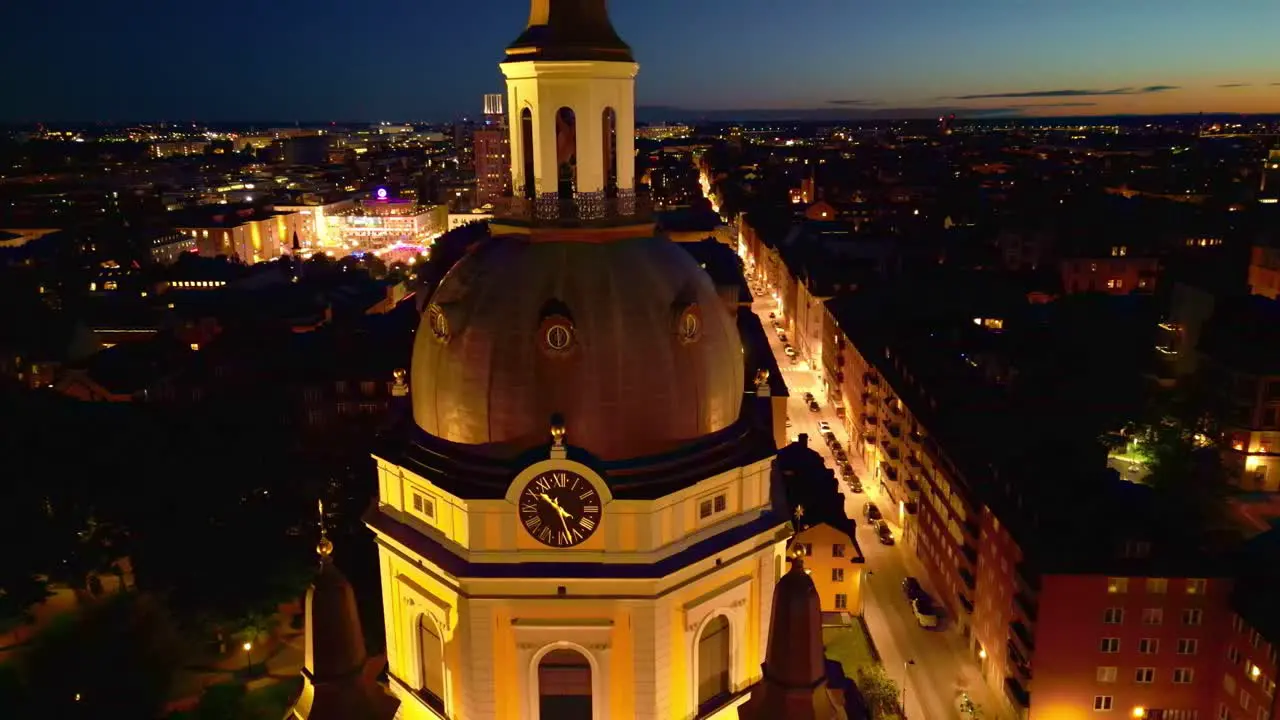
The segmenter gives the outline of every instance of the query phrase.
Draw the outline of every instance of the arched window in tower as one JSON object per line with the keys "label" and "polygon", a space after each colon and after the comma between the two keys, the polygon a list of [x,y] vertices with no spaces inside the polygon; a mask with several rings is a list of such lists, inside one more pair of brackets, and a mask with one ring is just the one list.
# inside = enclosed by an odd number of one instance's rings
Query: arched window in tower
{"label": "arched window in tower", "polygon": [[421,671],[421,695],[428,705],[442,713],[446,710],[444,700],[444,661],[442,636],[434,620],[424,614],[419,621],[419,635]]}
{"label": "arched window in tower", "polygon": [[561,107],[556,114],[556,140],[557,164],[559,169],[557,189],[560,199],[572,199],[576,190],[576,151],[577,147],[576,128],[576,117],[574,111],[567,107]]}
{"label": "arched window in tower", "polygon": [[541,659],[538,668],[539,716],[542,720],[592,720],[592,685],[591,668],[587,658],[577,651],[569,649],[558,649],[548,653]]}
{"label": "arched window in tower", "polygon": [[606,197],[616,197],[618,184],[617,155],[617,115],[613,108],[605,108],[602,113],[604,177]]}
{"label": "arched window in tower", "polygon": [[536,197],[536,182],[534,156],[534,137],[532,111],[527,107],[521,111],[520,120],[520,148],[523,170],[523,188],[517,190],[517,194],[530,199]]}
{"label": "arched window in tower", "polygon": [[703,629],[697,645],[698,659],[698,704],[700,713],[715,706],[730,694],[730,628],[727,618],[722,615],[716,615]]}

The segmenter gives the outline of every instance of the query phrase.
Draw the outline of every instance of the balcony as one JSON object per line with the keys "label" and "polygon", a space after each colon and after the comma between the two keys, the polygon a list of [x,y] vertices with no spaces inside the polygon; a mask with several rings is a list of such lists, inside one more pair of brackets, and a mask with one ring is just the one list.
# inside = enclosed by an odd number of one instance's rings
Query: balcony
{"label": "balcony", "polygon": [[1018,592],[1014,594],[1014,602],[1016,606],[1022,613],[1029,622],[1034,622],[1037,617],[1037,606],[1034,600],[1024,593]]}
{"label": "balcony", "polygon": [[902,435],[901,426],[896,422],[886,422],[886,428],[895,439],[900,439]]}
{"label": "balcony", "polygon": [[958,569],[958,574],[965,586],[972,590],[976,590],[976,581],[971,571],[966,568],[962,567]]}
{"label": "balcony", "polygon": [[574,198],[563,198],[553,195],[532,199],[517,197],[500,198],[495,202],[493,214],[496,224],[509,224],[531,228],[549,227],[564,228],[604,228],[652,223],[652,205],[648,197],[631,194],[610,198],[601,193],[580,193]]}
{"label": "balcony", "polygon": [[879,387],[880,383],[880,379],[872,373],[865,373],[863,376],[863,384],[870,387]]}
{"label": "balcony", "polygon": [[1030,694],[1019,680],[1013,677],[1007,677],[1004,686],[1006,696],[1018,707],[1029,709],[1031,701]]}
{"label": "balcony", "polygon": [[965,544],[961,546],[961,552],[965,558],[969,561],[970,564],[976,566],[978,562],[978,552],[972,545],[966,542]]}
{"label": "balcony", "polygon": [[1009,663],[1014,669],[1017,676],[1024,682],[1029,682],[1032,678],[1032,670],[1029,661],[1012,641],[1007,641],[1007,655]]}
{"label": "balcony", "polygon": [[1039,575],[1033,572],[1024,562],[1018,564],[1015,570],[1015,583],[1017,588],[1017,592],[1026,594],[1030,598],[1034,598],[1038,596],[1040,585],[1040,580]]}
{"label": "balcony", "polygon": [[874,394],[870,392],[863,392],[860,397],[863,404],[869,406],[877,404],[878,400]]}
{"label": "balcony", "polygon": [[1021,645],[1021,649],[1026,651],[1026,655],[1034,651],[1034,641],[1030,631],[1025,624],[1019,621],[1010,622],[1010,630],[1013,636]]}

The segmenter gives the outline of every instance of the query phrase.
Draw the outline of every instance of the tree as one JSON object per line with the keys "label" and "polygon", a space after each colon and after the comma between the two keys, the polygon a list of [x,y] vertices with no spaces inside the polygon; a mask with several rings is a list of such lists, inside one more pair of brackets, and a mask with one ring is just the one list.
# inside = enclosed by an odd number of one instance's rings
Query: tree
{"label": "tree", "polygon": [[37,703],[41,715],[60,718],[155,717],[167,701],[181,653],[176,627],[164,606],[151,596],[123,592],[89,607],[73,619],[46,628],[19,660],[25,698],[33,709]]}
{"label": "tree", "polygon": [[900,688],[880,664],[859,668],[855,684],[875,719],[897,717],[900,709]]}

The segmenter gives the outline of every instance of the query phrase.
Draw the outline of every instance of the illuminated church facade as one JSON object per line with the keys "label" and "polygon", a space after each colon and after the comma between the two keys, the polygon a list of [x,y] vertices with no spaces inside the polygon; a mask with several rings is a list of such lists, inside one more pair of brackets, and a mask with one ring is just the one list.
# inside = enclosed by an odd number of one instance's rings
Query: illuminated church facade
{"label": "illuminated church facade", "polygon": [[534,0],[529,26],[505,54],[514,192],[495,212],[491,237],[454,266],[431,297],[417,333],[408,385],[413,425],[377,449],[378,503],[366,516],[379,547],[390,687],[404,720],[435,718],[537,720],[673,719],[733,716],[761,675],[775,585],[783,571],[787,520],[772,510],[769,475],[784,421],[770,396],[767,353],[742,340],[757,318],[728,309],[705,272],[684,249],[653,235],[653,224],[634,190],[634,80],[639,67],[610,24],[603,0]]}

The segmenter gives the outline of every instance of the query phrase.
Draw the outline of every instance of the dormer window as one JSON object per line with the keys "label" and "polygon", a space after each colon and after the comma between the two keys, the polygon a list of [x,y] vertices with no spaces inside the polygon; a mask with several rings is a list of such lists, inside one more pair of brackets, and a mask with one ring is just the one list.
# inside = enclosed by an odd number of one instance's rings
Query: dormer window
{"label": "dormer window", "polygon": [[712,518],[717,515],[724,513],[727,509],[727,493],[721,492],[716,494],[703,497],[699,499],[699,520],[704,521]]}

